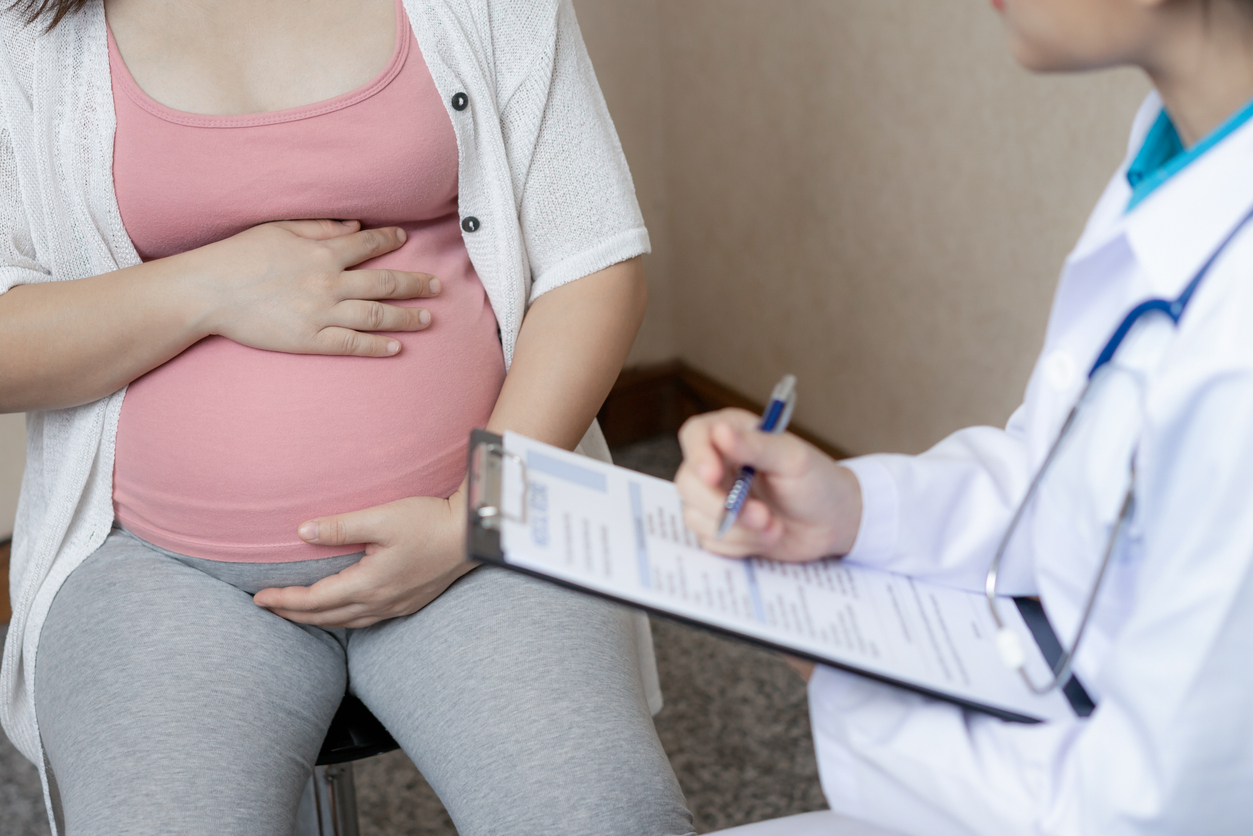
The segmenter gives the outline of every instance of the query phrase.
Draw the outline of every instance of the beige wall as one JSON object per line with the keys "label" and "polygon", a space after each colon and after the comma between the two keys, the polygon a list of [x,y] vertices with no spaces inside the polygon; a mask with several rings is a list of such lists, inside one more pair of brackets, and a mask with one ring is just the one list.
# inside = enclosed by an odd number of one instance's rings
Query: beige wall
{"label": "beige wall", "polygon": [[671,254],[664,162],[664,99],[662,95],[664,65],[660,24],[660,0],[575,0],[579,21],[628,160],[653,245],[653,253],[645,259],[645,271],[649,283],[650,311],[628,362],[633,365],[655,363],[676,357],[674,307],[675,287],[668,267]]}
{"label": "beige wall", "polygon": [[[1128,124],[1147,86],[1128,72],[1076,78],[1032,78],[1009,59],[996,15],[979,0],[580,0],[581,18],[656,237],[664,248],[654,284],[655,308],[635,358],[675,356],[760,399],[784,371],[796,372],[801,382],[797,420],[845,449],[918,451],[960,425],[1003,422],[1017,402],[1040,340],[1056,275],[1095,198],[1123,155]],[[659,54],[645,43],[654,25],[660,34],[660,67],[630,62]],[[662,135],[636,120],[657,118],[659,100]]]}
{"label": "beige wall", "polygon": [[6,539],[12,532],[18,492],[25,460],[25,429],[24,414],[0,414],[0,539]]}

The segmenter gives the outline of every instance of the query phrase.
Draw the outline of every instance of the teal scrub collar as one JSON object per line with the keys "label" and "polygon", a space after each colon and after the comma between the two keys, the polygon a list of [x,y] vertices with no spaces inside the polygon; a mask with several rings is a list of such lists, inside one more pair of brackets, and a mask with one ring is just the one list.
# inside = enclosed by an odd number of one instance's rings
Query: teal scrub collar
{"label": "teal scrub collar", "polygon": [[1133,193],[1127,208],[1128,213],[1160,186],[1223,139],[1253,118],[1253,101],[1251,101],[1191,149],[1185,149],[1173,122],[1164,108],[1149,131],[1139,152],[1130,165],[1126,176]]}

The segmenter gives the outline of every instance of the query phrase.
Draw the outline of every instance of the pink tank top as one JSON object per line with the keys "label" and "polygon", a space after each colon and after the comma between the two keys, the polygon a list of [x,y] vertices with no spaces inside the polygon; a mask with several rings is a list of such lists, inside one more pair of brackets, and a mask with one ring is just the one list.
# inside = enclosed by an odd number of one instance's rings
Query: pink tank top
{"label": "pink tank top", "polygon": [[394,335],[404,344],[401,353],[391,358],[351,358],[283,354],[252,349],[219,337],[207,338],[131,384],[124,400],[117,437],[114,491],[115,514],[124,527],[159,546],[192,556],[230,561],[283,562],[350,553],[361,548],[305,545],[295,533],[299,523],[317,516],[361,509],[409,496],[449,496],[462,481],[469,430],[487,422],[506,373],[495,317],[461,238],[457,198],[458,150],[451,123],[398,0],[396,45],[392,61],[378,77],[362,88],[323,102],[288,110],[241,116],[206,116],[171,110],[142,93],[127,70],[110,34],[109,51],[117,122],[113,179],[124,225],[143,260],[162,258],[205,245],[270,220],[311,218],[359,219],[365,227],[402,226],[409,235],[404,247],[365,265],[433,273],[441,279],[444,291],[434,299],[402,303],[429,307],[434,322],[426,332]]}

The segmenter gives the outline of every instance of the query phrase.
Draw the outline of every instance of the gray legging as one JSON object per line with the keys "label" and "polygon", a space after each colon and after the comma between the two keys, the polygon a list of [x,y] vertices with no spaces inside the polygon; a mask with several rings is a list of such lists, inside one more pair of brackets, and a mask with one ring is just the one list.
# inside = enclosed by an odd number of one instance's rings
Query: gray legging
{"label": "gray legging", "polygon": [[348,686],[387,727],[440,796],[462,836],[485,834],[690,834],[692,820],[646,708],[628,612],[494,568],[477,568],[420,612],[361,629],[327,630],[294,624],[252,604],[251,594],[266,586],[308,584],[348,566],[360,555],[277,565],[225,563],[176,555],[116,530],[103,546],[70,575],[53,603],[40,640],[36,676],[37,716],[67,836],[139,834],[291,835],[301,792],[332,716]]}

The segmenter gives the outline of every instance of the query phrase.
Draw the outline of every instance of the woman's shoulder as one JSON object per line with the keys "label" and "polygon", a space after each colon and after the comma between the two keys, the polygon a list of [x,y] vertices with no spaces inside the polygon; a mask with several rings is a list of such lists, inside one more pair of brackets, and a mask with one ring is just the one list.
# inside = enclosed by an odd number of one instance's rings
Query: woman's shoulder
{"label": "woman's shoulder", "polygon": [[440,0],[439,4],[458,19],[472,19],[477,27],[496,35],[525,34],[536,36],[555,31],[559,14],[563,7],[572,9],[571,0]]}
{"label": "woman's shoulder", "polygon": [[572,19],[574,14],[571,0],[441,0],[441,4],[456,18],[462,20],[473,20],[474,26],[494,53],[497,63],[502,59],[534,53],[536,48],[552,44],[555,40],[563,16],[568,14]]}
{"label": "woman's shoulder", "polygon": [[84,19],[93,10],[89,7],[70,14],[53,30],[48,30],[45,19],[30,20],[23,3],[14,4],[0,0],[0,87],[9,88],[16,84],[23,99],[28,101],[32,97],[37,49],[48,54],[47,42],[51,42],[60,66],[64,68],[66,58],[81,60]]}
{"label": "woman's shoulder", "polygon": [[500,25],[549,29],[553,27],[559,9],[563,6],[571,6],[571,0],[458,0],[469,4],[485,7],[496,23]]}
{"label": "woman's shoulder", "polygon": [[[11,71],[16,70],[20,76],[25,74],[33,63],[34,49],[37,39],[44,34],[44,29],[39,22],[30,22],[24,13],[14,6],[0,4],[0,61]],[[8,82],[7,78],[0,76],[0,81]]]}
{"label": "woman's shoulder", "polygon": [[526,75],[542,64],[544,56],[554,56],[564,33],[569,33],[576,18],[571,0],[439,0],[435,3],[423,3],[407,0],[421,14],[435,13],[436,20],[455,21],[459,40],[468,34],[468,48],[479,53],[479,59],[492,66],[495,82],[501,90],[513,90]]}

